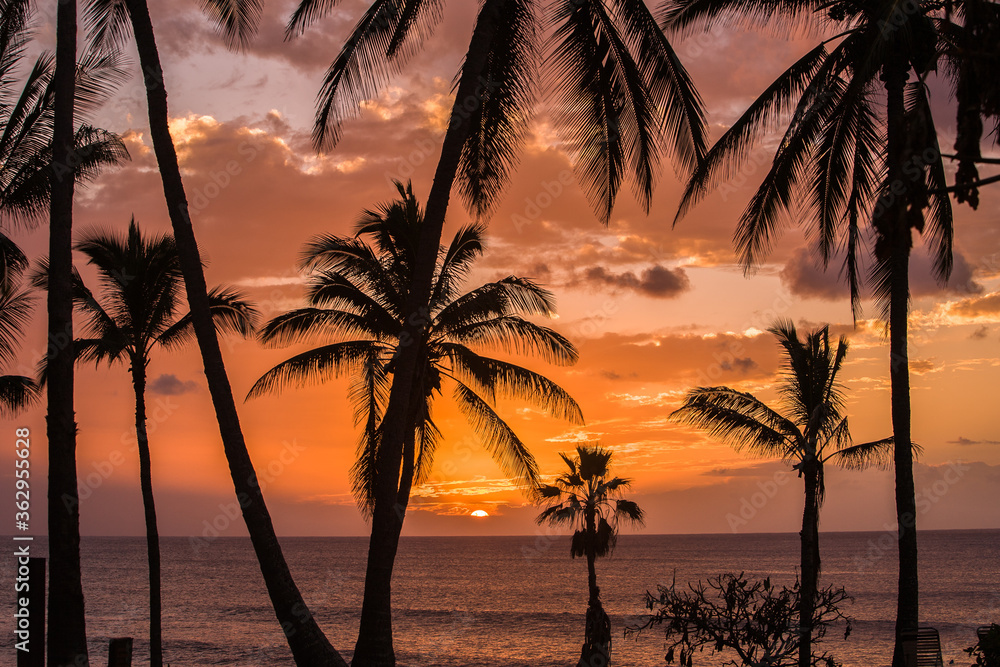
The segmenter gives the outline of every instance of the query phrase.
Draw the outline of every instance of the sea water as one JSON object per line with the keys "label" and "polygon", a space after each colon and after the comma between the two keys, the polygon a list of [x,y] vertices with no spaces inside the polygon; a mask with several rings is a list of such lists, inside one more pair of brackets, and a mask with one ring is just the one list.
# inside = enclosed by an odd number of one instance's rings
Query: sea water
{"label": "sea water", "polygon": [[[539,667],[572,666],[580,653],[587,599],[587,562],[570,558],[568,536],[402,538],[393,584],[395,650],[400,667],[485,665]],[[271,607],[250,542],[244,538],[220,538],[207,542],[171,537],[161,539],[163,570],[163,630],[165,663],[177,667],[293,665],[290,653]],[[799,544],[796,534],[741,534],[737,535],[624,535],[612,557],[597,560],[598,585],[615,634],[612,665],[643,667],[665,664],[663,631],[648,630],[635,639],[621,637],[624,627],[642,622],[644,593],[675,581],[681,586],[731,571],[790,585],[798,572]],[[975,627],[1000,620],[1000,531],[926,531],[920,533],[921,623],[939,629],[946,664],[967,666],[972,662],[962,650],[975,642]],[[896,582],[896,552],[891,533],[823,533],[821,585],[842,586],[855,600],[843,609],[853,620],[853,633],[844,641],[844,626],[833,626],[822,645],[847,667],[887,666],[891,658]],[[93,664],[106,664],[108,640],[113,637],[135,637],[135,665],[148,664],[147,570],[144,538],[87,538],[81,544],[88,633]],[[365,568],[367,538],[285,538],[280,541],[299,588],[328,638],[349,661],[358,628]],[[13,664],[12,614],[5,611],[0,647],[0,664]],[[13,610],[13,563],[3,559],[0,602],[7,611]],[[698,654],[696,664],[717,666],[733,653],[712,657]],[[45,550],[43,538],[32,547],[35,554]]]}

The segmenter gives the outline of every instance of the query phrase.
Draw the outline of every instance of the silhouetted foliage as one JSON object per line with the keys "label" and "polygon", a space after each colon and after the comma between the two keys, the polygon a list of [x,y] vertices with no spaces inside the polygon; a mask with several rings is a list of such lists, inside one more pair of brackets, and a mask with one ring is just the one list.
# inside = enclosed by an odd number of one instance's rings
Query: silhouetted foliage
{"label": "silhouetted foliage", "polygon": [[[751,667],[790,667],[798,663],[800,638],[798,618],[800,588],[798,579],[791,588],[773,584],[770,579],[750,580],[743,574],[726,573],[678,590],[675,583],[670,586],[658,586],[658,594],[646,593],[646,605],[653,613],[643,624],[626,629],[626,637],[654,628],[664,628],[667,665],[676,662],[682,667],[694,665],[694,654],[709,650],[709,655],[737,653],[724,664]],[[841,609],[841,604],[851,599],[842,588],[827,587],[817,592],[811,621],[813,645],[819,644],[832,623],[846,621],[845,640],[851,631],[851,621]],[[811,656],[810,666],[833,667],[838,664],[829,653]]]}
{"label": "silhouetted foliage", "polygon": [[976,660],[974,667],[1000,667],[1000,625],[994,623],[989,626],[985,633],[981,634],[976,644],[970,647],[963,650]]}

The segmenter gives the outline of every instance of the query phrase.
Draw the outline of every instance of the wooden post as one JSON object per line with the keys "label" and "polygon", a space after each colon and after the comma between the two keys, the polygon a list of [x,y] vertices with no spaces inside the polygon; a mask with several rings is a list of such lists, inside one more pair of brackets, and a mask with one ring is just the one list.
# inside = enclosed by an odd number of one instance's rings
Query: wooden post
{"label": "wooden post", "polygon": [[39,557],[29,557],[28,606],[30,629],[27,651],[17,650],[17,667],[45,667],[45,635],[46,575],[46,559]]}
{"label": "wooden post", "polygon": [[109,658],[108,667],[131,667],[132,661],[133,638],[128,637],[116,638],[111,639],[109,649]]}

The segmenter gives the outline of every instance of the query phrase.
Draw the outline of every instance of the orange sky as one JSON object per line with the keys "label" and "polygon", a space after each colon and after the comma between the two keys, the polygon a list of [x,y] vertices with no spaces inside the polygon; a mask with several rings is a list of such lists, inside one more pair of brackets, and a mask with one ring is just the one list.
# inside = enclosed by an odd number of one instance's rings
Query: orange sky
{"label": "orange sky", "polygon": [[[779,350],[765,329],[777,316],[791,318],[803,329],[829,322],[852,342],[844,377],[854,438],[861,441],[890,435],[886,342],[879,323],[865,320],[855,327],[835,269],[824,276],[807,250],[803,234],[792,224],[764,267],[749,280],[736,265],[730,239],[738,215],[764,171],[750,166],[671,230],[681,183],[666,165],[648,217],[624,189],[609,228],[601,227],[571,175],[571,164],[542,106],[526,145],[521,165],[489,227],[490,247],[469,285],[515,273],[545,284],[558,298],[560,317],[551,324],[580,347],[580,363],[566,369],[525,362],[568,388],[584,410],[586,428],[574,427],[516,403],[504,404],[501,411],[535,454],[545,474],[559,472],[558,452],[595,437],[614,450],[618,474],[634,478],[633,496],[648,512],[647,532],[796,531],[801,517],[801,485],[779,462],[750,460],[700,434],[665,422],[685,390],[696,384],[728,384],[773,400]],[[470,34],[474,2],[450,2],[444,23],[403,73],[346,126],[337,151],[319,158],[309,148],[313,102],[322,74],[365,3],[353,0],[291,44],[282,43],[281,29],[292,3],[269,3],[260,37],[246,55],[227,52],[193,2],[152,3],[171,104],[172,127],[210,283],[228,283],[245,288],[268,318],[302,303],[302,277],[293,269],[303,242],[316,233],[348,233],[359,211],[392,197],[391,178],[412,178],[419,197],[425,199],[450,103],[450,83]],[[1000,189],[984,190],[979,211],[957,208],[956,272],[949,287],[935,285],[920,247],[912,260],[913,309],[910,346],[914,438],[926,451],[916,469],[921,528],[1000,528],[1000,432],[994,397],[1000,374]],[[367,530],[353,504],[347,477],[356,439],[343,381],[242,403],[241,418],[279,533],[286,535],[357,535]],[[154,482],[161,535],[245,534],[241,520],[231,520],[232,487],[196,350],[157,353],[150,368],[149,413]],[[446,394],[437,403],[434,417],[445,435],[430,481],[414,491],[406,534],[531,534],[536,513],[476,442]],[[125,369],[83,368],[77,376],[82,527],[85,534],[142,534],[142,514],[132,427],[133,397]],[[126,136],[133,163],[104,177],[77,198],[76,225],[124,227],[132,214],[147,231],[170,230],[148,137],[141,80],[131,80],[95,122]],[[708,104],[713,139],[807,43],[718,31],[674,42]],[[831,468],[821,526],[825,530],[883,530],[893,518],[891,472],[848,473]],[[229,340],[223,346],[238,401],[264,371],[298,349],[264,349],[255,342]],[[35,464],[44,464],[44,412],[39,406],[15,420],[33,429]],[[31,368],[43,348],[44,323],[37,316],[20,357]],[[941,103],[935,109],[944,147],[953,143],[953,112]],[[31,257],[45,252],[44,232],[17,236]],[[469,218],[456,195],[448,218],[446,238]],[[44,515],[42,480],[35,478],[35,528]],[[3,448],[3,480],[12,485],[11,448]],[[487,520],[468,517],[477,508],[490,512]]]}

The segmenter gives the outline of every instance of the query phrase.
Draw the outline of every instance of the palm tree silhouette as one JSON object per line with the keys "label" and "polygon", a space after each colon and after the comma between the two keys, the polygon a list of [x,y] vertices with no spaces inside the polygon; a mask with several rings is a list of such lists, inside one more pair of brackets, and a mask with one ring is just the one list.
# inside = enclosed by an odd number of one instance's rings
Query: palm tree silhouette
{"label": "palm tree silhouette", "polygon": [[[147,370],[153,350],[159,347],[174,348],[191,340],[193,334],[191,313],[179,316],[182,281],[176,246],[170,235],[144,237],[133,218],[124,237],[106,229],[86,233],[75,247],[97,271],[102,288],[100,298],[96,297],[75,273],[74,298],[76,308],[85,318],[84,327],[87,337],[74,340],[73,348],[78,362],[113,365],[119,363],[128,364],[135,396],[135,423],[140,469],[140,482],[146,528],[150,607],[150,664],[155,667],[163,666],[161,580],[159,541],[152,485],[149,443],[146,425],[146,406]],[[220,333],[234,333],[247,337],[254,334],[255,308],[238,292],[217,286],[209,294],[214,324]],[[37,287],[45,288],[47,280],[47,268],[44,263],[35,276]]]}
{"label": "palm tree silhouette", "polygon": [[670,415],[671,419],[700,429],[731,444],[738,451],[765,458],[781,458],[804,478],[805,498],[801,534],[800,644],[799,667],[808,667],[813,664],[811,646],[814,606],[820,567],[818,532],[819,509],[825,496],[824,464],[828,462],[855,469],[892,463],[893,438],[853,445],[844,413],[843,387],[837,378],[848,350],[847,338],[841,337],[834,349],[830,344],[828,326],[807,334],[805,342],[800,341],[793,323],[779,322],[769,329],[785,350],[786,360],[780,394],[785,414],[781,414],[750,394],[726,387],[698,387],[688,392],[681,407]]}
{"label": "palm tree silhouette", "polygon": [[571,543],[571,557],[587,557],[588,581],[589,594],[584,643],[577,667],[590,667],[609,664],[611,653],[610,622],[600,600],[600,590],[597,584],[595,564],[596,558],[611,555],[616,545],[620,524],[639,526],[644,525],[644,513],[635,502],[620,498],[623,491],[631,486],[631,479],[617,477],[609,478],[613,452],[596,445],[579,445],[576,450],[576,456],[571,458],[564,453],[559,453],[569,469],[557,477],[553,485],[539,486],[539,494],[549,505],[535,520],[539,524],[565,525],[575,529]]}
{"label": "palm tree silhouette", "polygon": [[[177,156],[169,130],[167,99],[162,67],[146,0],[88,0],[85,19],[94,42],[100,46],[116,48],[134,34],[146,91],[150,134],[161,177],[169,216],[178,250],[187,298],[211,396],[235,490],[274,611],[297,664],[303,667],[346,667],[346,662],[331,645],[308,608],[291,574],[276,535],[248,450],[212,318],[208,290],[193,228]],[[261,0],[206,0],[202,5],[232,47],[246,46],[256,30],[262,7]]]}
{"label": "palm tree silhouette", "polygon": [[[395,506],[401,528],[412,485],[421,483],[429,474],[440,435],[432,419],[432,405],[448,383],[453,384],[453,398],[503,472],[533,491],[538,483],[536,462],[529,450],[494,408],[499,397],[523,399],[574,423],[583,423],[579,406],[562,388],[541,375],[515,364],[479,354],[476,349],[539,355],[551,363],[572,364],[578,359],[575,347],[559,333],[524,319],[522,315],[555,315],[553,295],[526,279],[510,276],[462,294],[460,288],[474,261],[483,254],[483,227],[474,223],[459,230],[443,254],[436,275],[425,335],[420,341],[402,342],[406,298],[423,217],[410,185],[395,183],[401,198],[361,214],[354,237],[320,236],[307,243],[301,266],[314,272],[307,293],[308,306],[275,317],[262,328],[260,337],[267,344],[284,344],[332,336],[337,340],[294,356],[266,372],[250,390],[248,398],[345,374],[352,377],[349,393],[362,431],[351,480],[358,505],[370,519],[375,507],[380,470],[377,465],[389,388],[401,348],[412,344],[421,350],[417,393],[407,416],[409,421],[401,468],[392,481],[396,485]],[[399,533],[391,547],[395,553]],[[359,239],[368,235],[370,244]]]}
{"label": "palm tree silhouette", "polygon": [[[57,371],[47,390],[49,586],[47,647],[51,664],[87,664],[86,628],[79,555],[79,522],[76,467],[76,428],[74,418],[72,336],[72,205],[75,181],[92,177],[102,166],[118,163],[129,156],[119,138],[105,131],[76,125],[78,119],[102,104],[121,79],[117,55],[92,52],[78,62],[76,38],[76,2],[59,3],[56,15],[56,53],[39,55],[19,95],[14,95],[15,71],[30,38],[32,0],[5,0],[0,3],[0,167],[0,225],[12,220],[31,225],[49,214],[49,253],[53,263],[53,287],[48,300],[48,363]],[[11,244],[5,231],[0,231],[0,250],[10,252]],[[9,258],[2,259],[6,271]]]}
{"label": "palm tree silhouette", "polygon": [[711,187],[736,173],[764,132],[794,110],[767,175],[744,212],[734,238],[747,271],[761,263],[785,223],[785,212],[805,199],[824,267],[842,246],[847,251],[844,263],[855,317],[859,316],[866,231],[871,237],[872,263],[867,279],[889,329],[891,402],[899,553],[899,574],[894,667],[903,667],[902,635],[917,629],[919,613],[916,511],[911,441],[908,357],[909,262],[914,229],[919,230],[932,255],[935,274],[941,282],[950,276],[953,258],[953,218],[943,162],[924,81],[948,45],[941,39],[941,4],[919,2],[905,8],[894,0],[769,3],[716,2],[712,0],[673,0],[666,14],[668,24],[683,29],[701,21],[733,20],[742,25],[809,18],[835,35],[813,48],[775,80],[719,140],[688,182],[677,216],[682,217]]}
{"label": "palm tree silhouette", "polygon": [[[662,153],[671,151],[686,169],[698,164],[707,147],[702,101],[664,34],[643,0],[556,0],[550,3],[549,23],[542,25],[543,4],[527,0],[485,0],[480,7],[468,50],[456,80],[456,95],[429,196],[407,299],[404,332],[411,340],[423,336],[420,313],[430,302],[438,249],[452,188],[456,180],[465,203],[479,218],[490,214],[515,167],[534,105],[536,81],[547,80],[558,95],[561,121],[576,156],[577,170],[599,218],[607,224],[622,181],[629,172],[641,204],[648,209]],[[441,18],[444,3],[437,0],[374,0],[327,71],[318,99],[313,138],[318,149],[330,149],[339,137],[342,120],[358,111],[360,101],[374,97],[392,74],[401,69]],[[395,665],[386,594],[392,570],[392,544],[398,518],[393,510],[396,490],[389,473],[400,468],[411,396],[418,396],[419,350],[406,346],[398,359],[384,420],[383,443],[377,463],[385,483],[376,496],[366,578],[366,595],[354,660],[356,667]],[[286,36],[293,37],[330,12],[337,4],[320,0],[302,0],[289,21]],[[547,35],[549,77],[540,77],[538,67],[541,34]]]}

